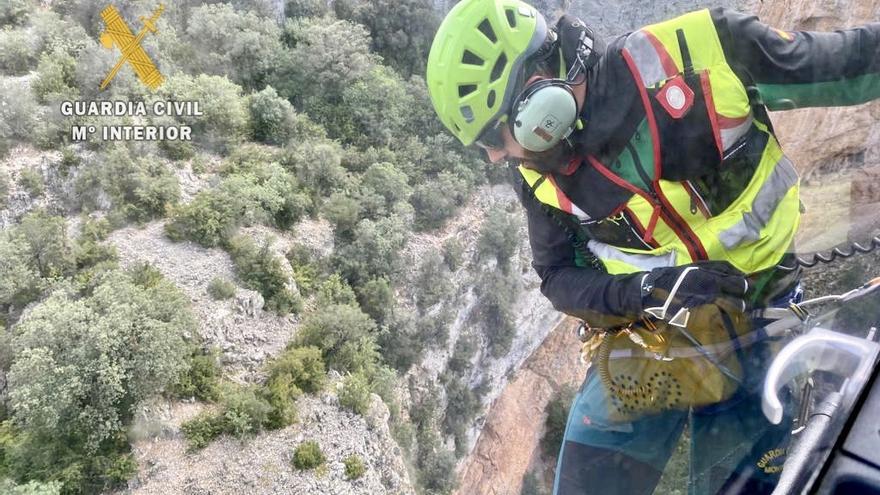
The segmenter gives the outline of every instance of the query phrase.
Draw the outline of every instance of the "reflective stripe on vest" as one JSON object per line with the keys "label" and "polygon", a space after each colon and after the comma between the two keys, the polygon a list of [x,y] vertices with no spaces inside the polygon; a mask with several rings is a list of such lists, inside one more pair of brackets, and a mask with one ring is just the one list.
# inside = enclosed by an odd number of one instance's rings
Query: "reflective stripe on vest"
{"label": "reflective stripe on vest", "polygon": [[[737,77],[731,79],[730,74],[721,74],[709,69],[709,78],[719,126],[723,149],[726,150],[748,131],[753,120],[745,91]],[[677,49],[678,43],[675,37],[675,29],[670,30],[672,45],[666,45],[677,48],[672,50],[665,49],[664,45],[651,30],[655,25],[633,33],[626,39],[625,48],[638,68],[639,75],[644,87],[650,87],[678,74],[682,63]],[[738,97],[746,97],[745,105],[726,97],[719,101],[715,100],[721,88],[725,91],[739,92]],[[726,61],[722,59],[697,60],[692,51],[692,57],[696,69],[711,68],[707,63],[723,63],[726,67]],[[699,11],[668,22],[672,22],[691,17],[690,21],[699,21],[702,13],[708,18],[708,11]],[[721,50],[720,41],[716,46]],[[683,26],[676,24],[676,28]]]}
{"label": "reflective stripe on vest", "polygon": [[786,195],[798,181],[798,175],[790,161],[784,155],[773,169],[771,175],[763,182],[752,203],[751,210],[743,213],[741,220],[731,227],[719,233],[719,239],[727,249],[731,249],[742,243],[760,240],[761,232],[768,224],[771,218]]}
{"label": "reflective stripe on vest", "polygon": [[[705,207],[695,207],[695,193],[690,183],[656,180],[652,185],[653,192],[645,192],[615,176],[592,155],[589,160],[600,172],[634,193],[626,206],[642,229],[659,247],[651,250],[621,249],[591,240],[587,245],[602,261],[609,273],[630,273],[660,266],[683,265],[701,259],[726,260],[747,274],[773,267],[790,247],[800,219],[798,176],[767,127],[752,118],[750,103],[744,87],[727,63],[708,10],[704,10],[647,27],[628,36],[623,55],[628,59],[637,83],[659,88],[670,77],[678,74],[683,66],[675,32],[684,29],[695,71],[706,71],[710,84],[703,86],[708,107],[718,124],[721,146],[727,154],[742,146],[736,142],[753,126],[767,135],[767,141],[754,174],[735,200],[723,211],[710,218]],[[541,202],[583,218],[587,215],[569,201],[548,174],[544,180],[539,172],[519,167],[528,184],[537,187],[536,196]],[[654,127],[651,133],[655,161],[659,159],[658,137],[660,133],[649,113],[648,120]]]}
{"label": "reflective stripe on vest", "polygon": [[587,246],[595,255],[601,259],[608,272],[613,274],[618,273],[630,273],[638,271],[649,271],[655,268],[672,266],[676,266],[676,260],[677,254],[675,250],[669,250],[664,254],[641,254],[637,252],[628,252],[605,243],[603,243],[593,240],[587,242]]}

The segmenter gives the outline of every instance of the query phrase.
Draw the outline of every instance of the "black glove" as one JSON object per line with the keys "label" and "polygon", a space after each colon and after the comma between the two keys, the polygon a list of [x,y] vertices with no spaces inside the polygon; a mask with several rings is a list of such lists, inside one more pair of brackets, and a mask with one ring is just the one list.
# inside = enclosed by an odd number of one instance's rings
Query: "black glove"
{"label": "black glove", "polygon": [[657,318],[669,321],[670,324],[683,327],[687,325],[688,309],[707,304],[716,304],[729,311],[746,311],[746,305],[744,297],[748,289],[748,283],[744,274],[725,261],[706,261],[683,266],[658,268],[646,273],[641,280],[642,311]]}

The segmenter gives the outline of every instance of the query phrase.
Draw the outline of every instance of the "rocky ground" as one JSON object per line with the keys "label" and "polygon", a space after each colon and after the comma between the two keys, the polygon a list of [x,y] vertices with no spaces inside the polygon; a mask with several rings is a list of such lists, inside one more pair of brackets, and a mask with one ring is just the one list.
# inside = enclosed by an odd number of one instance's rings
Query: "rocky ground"
{"label": "rocky ground", "polygon": [[[277,493],[290,494],[409,494],[414,492],[400,449],[389,433],[389,410],[376,395],[366,418],[339,408],[335,389],[342,377],[330,370],[331,385],[318,396],[302,396],[297,403],[299,422],[284,429],[265,433],[240,441],[226,436],[197,452],[189,453],[179,425],[211,406],[197,402],[157,400],[142,406],[132,430],[133,452],[140,468],[138,475],[122,493],[227,494]],[[199,324],[198,331],[208,344],[220,350],[225,377],[241,382],[259,380],[263,363],[280,352],[295,333],[299,322],[295,316],[281,317],[264,310],[262,295],[239,285],[232,299],[216,301],[207,292],[207,286],[216,276],[237,282],[229,254],[218,248],[205,248],[190,242],[173,242],[164,235],[164,219],[138,226],[132,225],[112,232],[106,242],[116,247],[122,267],[148,261],[188,296]],[[14,148],[0,164],[8,173],[11,188],[5,208],[0,208],[0,229],[16,224],[25,213],[39,207],[67,217],[69,234],[76,237],[81,223],[74,184],[76,170],[61,172],[59,152],[40,152],[24,145]],[[273,251],[282,256],[293,242],[302,243],[318,254],[327,254],[333,249],[332,230],[327,221],[306,219],[286,233],[259,226],[242,229],[242,233],[258,240],[271,237]],[[304,440],[317,440],[328,460],[325,468],[312,471],[297,471],[290,464],[293,449]],[[211,174],[195,174],[188,165],[176,169],[184,203],[211,183]],[[37,170],[44,181],[44,193],[34,197],[20,185],[22,170]],[[352,454],[360,456],[367,469],[359,480],[346,480],[342,460]]]}
{"label": "rocky ground", "polygon": [[220,248],[205,248],[190,242],[175,243],[164,236],[163,221],[154,221],[141,228],[131,226],[113,232],[107,241],[116,247],[120,258],[120,265],[124,267],[140,262],[150,262],[189,296],[199,323],[199,332],[208,344],[221,350],[226,371],[242,378],[259,367],[268,357],[278,354],[292,337],[295,321],[294,317],[281,317],[263,310],[263,298],[258,292],[238,286],[233,299],[216,301],[207,292],[208,285],[216,276],[235,281],[232,263],[228,254]]}
{"label": "rocky ground", "polygon": [[[389,411],[376,394],[366,418],[338,408],[335,386],[340,382],[339,376],[331,371],[331,385],[317,397],[304,395],[297,402],[299,422],[284,429],[262,433],[242,441],[225,436],[199,451],[188,454],[186,443],[179,430],[180,424],[205,407],[197,404],[179,403],[159,403],[145,406],[134,431],[144,433],[144,438],[133,442],[133,451],[140,467],[137,478],[131,481],[128,489],[116,493],[136,495],[167,494],[196,495],[219,494],[333,494],[344,495],[367,494],[413,494],[400,449],[391,438],[388,428]],[[325,467],[307,471],[299,471],[290,464],[294,448],[304,441],[317,441],[327,460]],[[351,455],[358,455],[364,462],[366,470],[364,476],[356,480],[347,480],[342,460]]]}

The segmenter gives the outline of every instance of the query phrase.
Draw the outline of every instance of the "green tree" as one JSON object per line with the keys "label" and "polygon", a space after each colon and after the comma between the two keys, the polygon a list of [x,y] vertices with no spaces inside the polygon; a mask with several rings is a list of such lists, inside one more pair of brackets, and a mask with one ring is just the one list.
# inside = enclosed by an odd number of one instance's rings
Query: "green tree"
{"label": "green tree", "polygon": [[414,133],[405,138],[398,139],[393,148],[394,154],[393,163],[409,177],[409,183],[415,185],[440,181],[443,174],[449,174],[461,182],[455,184],[437,183],[433,185],[443,190],[448,195],[455,195],[462,203],[474,186],[484,182],[488,166],[478,152],[464,148],[447,132],[440,134],[422,137]]}
{"label": "green tree", "polygon": [[24,216],[20,222],[11,233],[12,237],[22,242],[25,247],[24,255],[27,260],[27,264],[35,270],[41,278],[56,278],[73,274],[75,260],[72,242],[68,238],[66,230],[66,222],[63,217],[51,215],[44,210],[40,209],[31,212]]}
{"label": "green tree", "polygon": [[339,401],[340,405],[360,415],[365,415],[369,408],[371,395],[369,379],[364,373],[360,372],[349,375],[344,379],[342,389],[339,393]]}
{"label": "green tree", "polygon": [[166,232],[172,240],[189,239],[209,247],[226,244],[239,226],[260,223],[267,223],[283,229],[289,227],[302,216],[306,209],[309,201],[299,190],[297,180],[276,162],[249,162],[244,164],[226,163],[224,171],[226,176],[216,188],[202,191],[189,203],[172,209],[170,221],[165,225]]}
{"label": "green tree", "polygon": [[334,10],[339,18],[346,19],[365,25],[369,29],[372,39],[372,48],[395,68],[405,75],[416,73],[423,74],[429,48],[440,21],[439,13],[430,0],[336,0],[333,4]]}
{"label": "green tree", "polygon": [[20,173],[19,182],[22,188],[31,196],[36,198],[43,194],[45,186],[42,174],[39,170],[33,169],[23,169]]}
{"label": "green tree", "polygon": [[23,24],[30,14],[30,3],[26,0],[10,0],[0,5],[0,25],[11,26]]}
{"label": "green tree", "polygon": [[269,366],[269,383],[282,379],[288,380],[299,389],[307,393],[316,393],[322,389],[326,380],[326,372],[321,350],[313,346],[307,347],[294,347],[288,349],[274,359]]}
{"label": "green tree", "polygon": [[[31,35],[37,41],[37,54],[49,54],[55,52],[63,52],[75,57],[87,46],[96,46],[94,42],[95,37],[91,35],[66,12],[62,9],[55,9],[63,12],[61,13],[46,9],[35,9],[30,16]],[[100,9],[105,8],[102,4],[95,13],[97,18]]]}
{"label": "green tree", "polygon": [[215,277],[210,283],[207,288],[207,291],[214,300],[223,300],[233,298],[236,289],[234,283],[225,278]]}
{"label": "green tree", "polygon": [[545,407],[545,412],[546,416],[544,424],[544,433],[540,442],[543,454],[549,458],[556,458],[562,445],[569,411],[575,396],[575,390],[569,386],[564,386],[555,392],[553,396]]}
{"label": "green tree", "polygon": [[515,253],[519,243],[519,225],[514,216],[501,209],[491,209],[488,214],[485,221],[481,227],[478,243],[478,252],[481,257],[493,256],[497,261],[498,265],[505,271],[509,270],[509,264],[512,257]]}
{"label": "green tree", "polygon": [[6,205],[10,188],[10,177],[7,170],[6,170],[5,166],[0,165],[0,209],[6,208]]}
{"label": "green tree", "polygon": [[217,399],[219,392],[219,378],[222,370],[218,361],[218,351],[214,349],[209,350],[193,345],[188,360],[188,365],[172,388],[173,394],[179,397],[188,398],[193,397],[205,401],[211,401]]}
{"label": "green tree", "polygon": [[77,95],[75,75],[76,61],[72,56],[64,51],[60,51],[42,55],[37,68],[37,76],[31,86],[39,102],[45,104],[54,99],[74,99]]}
{"label": "green tree", "polygon": [[25,29],[5,29],[0,31],[0,68],[5,73],[11,75],[22,75],[35,65],[36,60],[38,53],[38,47],[34,40]]}
{"label": "green tree", "polygon": [[307,246],[298,243],[293,245],[286,254],[289,263],[293,271],[293,277],[296,283],[298,289],[303,296],[308,296],[315,292],[319,283],[319,279],[321,271],[321,261],[318,255],[313,254]]}
{"label": "green tree", "polygon": [[347,305],[356,306],[357,304],[355,292],[348,283],[337,274],[333,273],[326,278],[319,286],[317,292],[317,307],[323,307],[333,305]]}
{"label": "green tree", "polygon": [[73,274],[78,263],[76,246],[66,236],[66,223],[62,217],[51,216],[43,210],[36,210],[23,217],[21,223],[6,231],[0,233],[0,321],[11,323],[10,318],[19,312],[29,303],[38,299],[43,290],[59,279]]}
{"label": "green tree", "polygon": [[112,207],[120,216],[139,222],[144,222],[157,217],[163,217],[180,199],[180,188],[176,177],[171,169],[153,157],[143,158],[134,158],[127,147],[120,145],[101,153],[99,160],[90,162],[77,177],[76,188],[85,209],[97,209],[98,205],[94,201],[101,190],[111,198]]}
{"label": "green tree", "polygon": [[63,484],[57,481],[44,482],[32,481],[25,484],[20,484],[16,485],[11,479],[0,480],[0,493],[4,493],[8,495],[61,495]]}
{"label": "green tree", "polygon": [[336,236],[340,238],[350,238],[356,225],[361,218],[361,207],[357,200],[346,193],[338,192],[334,192],[329,197],[321,210],[321,214],[334,226]]}
{"label": "green tree", "polygon": [[256,433],[267,427],[278,427],[286,425],[274,421],[275,408],[270,399],[265,398],[266,390],[256,386],[226,383],[219,386],[220,408],[219,412],[204,412],[180,426],[189,443],[189,450],[196,450],[204,447],[220,435],[227,434],[240,438]]}
{"label": "green tree", "polygon": [[191,202],[172,209],[170,220],[165,225],[165,231],[169,238],[175,241],[191,240],[207,247],[213,247],[223,244],[233,235],[239,224],[240,218],[240,211],[237,204],[231,204],[225,196],[212,191],[201,191]]}
{"label": "green tree", "polygon": [[331,192],[342,188],[346,180],[346,171],[341,165],[342,152],[338,143],[328,140],[310,140],[291,146],[281,159],[282,166],[294,173],[317,205],[320,198],[329,196]]}
{"label": "green tree", "polygon": [[380,162],[372,165],[365,171],[361,179],[361,183],[366,187],[371,189],[383,197],[386,205],[391,205],[399,201],[407,201],[413,189],[408,184],[406,175],[397,169],[392,163],[386,162]]}
{"label": "green tree", "polygon": [[194,332],[195,322],[188,306],[188,299],[170,283],[163,280],[150,288],[136,285],[131,274],[117,271],[107,273],[89,297],[79,298],[62,288],[53,293],[16,326],[12,344],[18,352],[9,372],[9,402],[15,423],[27,431],[82,445],[86,452],[96,452],[100,445],[121,430],[132,417],[133,409],[141,400],[169,388],[187,366],[186,338]]}
{"label": "green tree", "polygon": [[451,279],[452,275],[444,263],[439,253],[431,252],[423,257],[416,274],[415,286],[417,307],[423,312],[428,308],[448,299],[453,294],[453,287]]}
{"label": "green tree", "polygon": [[[361,147],[390,145],[398,136],[412,131],[408,126],[414,103],[404,83],[393,70],[385,66],[377,65],[360,79],[355,81],[343,90],[341,104],[335,107],[335,112],[323,112],[328,121],[322,121],[333,135],[348,143],[352,143]],[[333,133],[333,129],[343,129],[348,132]]]}
{"label": "green tree", "polygon": [[456,487],[455,469],[456,460],[452,452],[445,450],[429,450],[422,458],[420,464],[420,473],[419,480],[427,489],[439,493],[449,493]]}
{"label": "green tree", "polygon": [[295,339],[296,345],[303,346],[315,346],[321,350],[324,361],[329,368],[344,372],[367,371],[373,369],[380,360],[375,337],[376,325],[368,316],[355,306],[344,304],[338,304],[320,308],[305,319]]}
{"label": "green tree", "polygon": [[282,259],[274,255],[270,249],[271,243],[270,239],[265,239],[259,248],[251,238],[244,236],[237,236],[230,241],[230,254],[235,265],[237,275],[241,278],[247,287],[260,292],[266,301],[267,308],[282,314],[301,311],[301,302],[298,294],[294,293],[288,286],[290,280],[288,275],[282,267]]}
{"label": "green tree", "polygon": [[447,364],[447,371],[455,376],[464,376],[465,373],[472,368],[472,360],[478,349],[477,343],[474,337],[470,335],[461,335],[456,342],[454,348],[453,353]]}
{"label": "green tree", "polygon": [[260,16],[252,12],[236,10],[229,4],[222,3],[201,6],[192,10],[191,16],[199,21],[190,23],[186,29],[184,39],[198,56],[191,58],[188,63],[191,72],[223,76],[246,88],[253,89],[263,86],[282,52],[281,30],[273,19]]}
{"label": "green tree", "polygon": [[269,144],[279,145],[284,144],[294,135],[297,116],[291,104],[286,100],[278,96],[274,88],[268,86],[261,91],[248,96],[248,103],[252,125],[253,136],[255,140]]}
{"label": "green tree", "polygon": [[224,433],[225,433],[226,423],[222,415],[210,412],[203,412],[195,417],[185,422],[181,426],[181,430],[185,436],[188,443],[188,450],[193,451],[204,448],[212,441]]}
{"label": "green tree", "polygon": [[225,423],[224,428],[225,432],[242,439],[246,435],[257,433],[270,423],[273,407],[263,396],[261,388],[251,385],[244,386],[238,385],[229,385],[221,393],[221,405],[223,409],[222,415]]}
{"label": "green tree", "polygon": [[459,240],[455,238],[450,238],[443,242],[443,258],[444,262],[449,269],[449,270],[454,271],[458,269],[464,260],[465,253],[464,248]]}
{"label": "green tree", "polygon": [[[410,132],[414,133],[421,138],[446,134],[445,128],[433,108],[428,92],[426,82],[422,76],[413,74],[405,83],[405,87],[410,96],[410,100],[414,106],[410,111],[409,118]],[[454,148],[462,149],[457,144],[453,144]]]}
{"label": "green tree", "polygon": [[330,11],[329,10],[327,2],[323,0],[287,0],[285,3],[285,15],[290,18],[296,18],[301,17],[305,18],[316,17],[321,17]]}
{"label": "green tree", "polygon": [[327,18],[307,18],[287,21],[284,26],[284,40],[290,48],[279,56],[279,67],[271,81],[271,85],[284,97],[292,101],[296,107],[304,109],[321,124],[320,111],[327,103],[338,103],[343,90],[354,81],[360,80],[379,60],[369,49],[369,35],[363,26],[346,21]]}
{"label": "green tree", "polygon": [[[36,125],[36,119],[41,113],[33,96],[27,85],[16,80],[0,77],[0,157],[4,154],[14,140],[28,141],[32,139],[32,134]],[[0,31],[1,36],[4,31]]]}
{"label": "green tree", "polygon": [[392,314],[394,307],[394,296],[392,288],[387,279],[383,278],[378,278],[369,281],[357,289],[358,300],[361,307],[373,320],[380,324],[385,324]]}
{"label": "green tree", "polygon": [[469,191],[466,181],[460,177],[449,172],[442,172],[432,180],[420,183],[415,187],[410,201],[416,212],[416,227],[423,230],[434,229],[440,227],[444,221],[454,215],[464,202]]}
{"label": "green tree", "polygon": [[476,311],[476,315],[482,323],[489,341],[489,347],[493,357],[499,357],[508,352],[516,333],[511,307],[519,293],[518,277],[493,270],[485,272],[477,286],[476,291],[480,298]]}
{"label": "green tree", "polygon": [[386,363],[404,373],[414,363],[419,361],[426,346],[423,342],[424,334],[420,333],[422,329],[416,323],[416,315],[411,311],[404,308],[399,308],[378,337],[381,353]]}
{"label": "green tree", "polygon": [[402,219],[396,216],[391,216],[374,221],[366,219],[360,221],[354,231],[352,241],[337,247],[334,257],[334,264],[345,278],[357,285],[378,277],[387,277],[392,280],[400,269],[401,258],[400,254],[406,243],[408,230]]}
{"label": "green tree", "polygon": [[43,287],[43,282],[37,269],[31,266],[28,257],[28,247],[24,240],[11,236],[5,232],[0,232],[0,323],[8,324],[12,311],[19,311],[30,302],[36,300],[39,296]]}
{"label": "green tree", "polygon": [[[240,86],[221,76],[201,74],[195,77],[182,74],[177,74],[168,77],[158,91],[158,98],[180,101],[198,101],[203,115],[181,116],[176,118],[180,123],[188,125],[192,128],[192,135],[195,142],[213,151],[226,152],[245,139],[250,133],[249,111]],[[209,51],[213,53],[217,49],[212,47]]]}
{"label": "green tree", "polygon": [[446,432],[454,436],[456,448],[456,453],[459,457],[464,454],[466,431],[481,407],[480,398],[481,387],[472,390],[465,381],[453,375],[443,376],[443,382],[447,397],[447,407],[444,415],[443,424]]}

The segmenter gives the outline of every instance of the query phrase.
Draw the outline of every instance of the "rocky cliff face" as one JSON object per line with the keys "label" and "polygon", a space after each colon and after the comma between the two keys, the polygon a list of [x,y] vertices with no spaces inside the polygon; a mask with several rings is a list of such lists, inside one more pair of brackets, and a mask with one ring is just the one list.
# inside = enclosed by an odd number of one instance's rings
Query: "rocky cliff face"
{"label": "rocky cliff face", "polygon": [[522,476],[530,467],[540,463],[539,447],[545,418],[545,406],[562,386],[579,382],[586,370],[586,366],[580,362],[578,350],[580,343],[575,335],[576,320],[566,319],[554,328],[539,347],[511,379],[491,408],[475,448],[463,466],[458,493],[465,494],[483,493],[497,495],[520,494]]}
{"label": "rocky cliff face", "polygon": [[[511,303],[516,332],[509,352],[497,358],[491,355],[487,333],[493,329],[483,329],[473,323],[473,315],[479,297],[473,291],[480,273],[468,269],[460,269],[453,275],[456,297],[454,306],[455,316],[449,328],[448,344],[442,349],[427,351],[422,360],[407,373],[405,378],[417,388],[422,384],[436,381],[446,369],[456,344],[464,336],[477,337],[478,348],[471,360],[471,369],[464,378],[470,389],[482,385],[486,392],[481,401],[486,407],[499,396],[509,378],[537,348],[561,317],[540,293],[540,280],[530,266],[531,258],[526,238],[525,226],[515,194],[509,184],[482,187],[457,217],[449,222],[441,231],[415,235],[408,245],[406,256],[414,265],[427,254],[439,252],[444,241],[453,237],[465,247],[464,258],[471,260],[477,258],[477,240],[488,210],[493,209],[513,210],[520,220],[519,241],[511,265],[521,277],[521,286],[516,300]],[[484,414],[477,416],[468,432],[467,450],[471,449],[479,433]],[[482,269],[497,269],[492,261],[475,264]]]}

